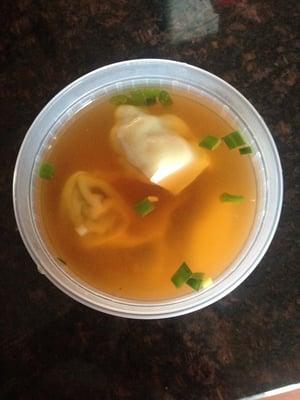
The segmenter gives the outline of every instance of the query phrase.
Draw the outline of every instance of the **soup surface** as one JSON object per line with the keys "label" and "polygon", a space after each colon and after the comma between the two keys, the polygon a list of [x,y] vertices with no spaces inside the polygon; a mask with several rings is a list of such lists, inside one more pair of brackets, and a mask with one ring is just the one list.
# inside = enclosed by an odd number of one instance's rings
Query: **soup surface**
{"label": "soup surface", "polygon": [[[110,294],[131,299],[159,300],[181,295],[193,290],[187,285],[176,288],[170,278],[184,261],[195,272],[201,272],[213,279],[225,270],[235,258],[245,243],[253,222],[255,211],[256,187],[254,170],[249,155],[241,155],[237,149],[230,150],[223,142],[215,151],[201,149],[209,164],[204,169],[198,168],[198,173],[190,183],[171,190],[150,181],[134,164],[135,160],[129,162],[123,154],[114,145],[112,134],[116,121],[115,114],[118,106],[110,103],[108,99],[101,99],[90,104],[70,119],[58,132],[43,160],[55,167],[55,174],[52,180],[39,179],[39,192],[42,220],[46,235],[58,258],[64,261],[65,268],[93,287]],[[172,94],[173,104],[168,106],[160,104],[139,108],[143,112],[156,116],[172,114],[184,121],[197,142],[207,135],[222,137],[237,129],[226,120],[204,99],[187,98],[181,93]],[[98,186],[107,183],[107,192],[117,199],[109,205],[117,228],[110,226],[109,230],[101,230],[103,226],[88,225],[97,233],[86,235],[86,228],[74,226],[78,213],[68,214],[67,208],[82,200],[82,194],[75,192],[75,179],[89,179],[91,192],[91,202],[97,202],[103,194]],[[150,195],[155,207],[148,215],[142,216],[135,211],[135,204]],[[225,192],[244,196],[245,200],[240,203],[220,201],[220,195]],[[126,154],[135,157],[134,146],[128,146]],[[186,177],[174,174],[177,183]],[[107,221],[105,213],[103,221]]]}

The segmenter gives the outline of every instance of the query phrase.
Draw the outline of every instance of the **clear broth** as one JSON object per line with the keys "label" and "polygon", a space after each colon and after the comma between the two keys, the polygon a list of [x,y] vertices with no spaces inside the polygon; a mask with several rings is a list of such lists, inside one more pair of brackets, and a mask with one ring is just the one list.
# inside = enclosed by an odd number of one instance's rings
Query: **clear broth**
{"label": "clear broth", "polygon": [[[66,262],[66,268],[93,287],[110,294],[125,298],[147,300],[160,300],[181,295],[192,290],[186,285],[179,289],[175,288],[171,281],[171,277],[184,260],[196,272],[203,272],[208,276],[215,278],[226,269],[236,257],[247,239],[254,219],[256,192],[255,173],[249,156],[241,156],[237,150],[229,150],[223,143],[216,151],[209,151],[210,165],[193,183],[178,195],[174,196],[157,186],[151,185],[151,194],[159,196],[159,212],[155,211],[143,219],[146,230],[138,233],[143,235],[147,229],[159,229],[163,213],[168,214],[168,228],[163,240],[157,239],[135,247],[119,248],[103,245],[96,248],[85,248],[81,246],[80,239],[67,217],[58,212],[62,189],[69,176],[80,170],[91,172],[96,171],[106,174],[120,175],[120,179],[114,181],[114,186],[130,205],[149,195],[149,186],[134,179],[124,178],[123,167],[109,141],[109,133],[114,124],[114,116],[115,106],[102,99],[92,103],[79,112],[64,125],[58,133],[46,157],[47,161],[55,166],[55,177],[50,181],[40,181],[41,216],[46,233],[58,257]],[[209,134],[221,137],[231,132],[236,128],[218,114],[206,100],[189,98],[180,93],[172,94],[174,105],[167,107],[157,105],[145,108],[146,112],[156,115],[171,113],[183,119],[199,139]],[[224,192],[243,195],[247,199],[243,204],[225,203],[220,202],[219,195]],[[175,210],[171,213],[167,213],[171,209]]]}

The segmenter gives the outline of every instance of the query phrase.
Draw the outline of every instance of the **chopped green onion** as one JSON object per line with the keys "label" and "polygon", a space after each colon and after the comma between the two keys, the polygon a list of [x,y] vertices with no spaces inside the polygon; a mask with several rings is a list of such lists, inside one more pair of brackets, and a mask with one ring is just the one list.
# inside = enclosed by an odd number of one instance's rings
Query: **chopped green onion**
{"label": "chopped green onion", "polygon": [[172,101],[171,97],[167,91],[163,90],[161,90],[158,96],[159,100],[161,104],[167,106],[172,105],[173,101]]}
{"label": "chopped green onion", "polygon": [[148,87],[149,88],[144,88],[143,90],[145,97],[149,98],[156,97],[154,98],[158,97],[161,91],[161,90],[156,88]]}
{"label": "chopped green onion", "polygon": [[195,290],[198,291],[202,288],[204,274],[202,273],[193,273],[191,277],[190,277],[186,283]]}
{"label": "chopped green onion", "polygon": [[247,147],[243,147],[239,149],[240,154],[243,155],[251,154],[252,152],[252,148],[249,146],[245,146]]}
{"label": "chopped green onion", "polygon": [[146,97],[145,101],[145,105],[150,106],[156,104],[156,97]]}
{"label": "chopped green onion", "polygon": [[240,203],[244,201],[244,196],[238,195],[234,195],[227,193],[223,193],[220,197],[220,201],[223,202],[229,202]]}
{"label": "chopped green onion", "polygon": [[199,280],[201,279],[201,281],[204,277],[204,273],[198,272],[194,273],[193,273],[191,278],[193,278]]}
{"label": "chopped green onion", "polygon": [[66,265],[66,262],[62,259],[58,257],[57,256],[58,262],[59,260],[62,264]]}
{"label": "chopped green onion", "polygon": [[193,273],[185,262],[183,262],[179,268],[172,277],[171,280],[176,287],[179,288],[185,283],[195,290],[196,291],[200,291],[198,290],[206,288],[209,286],[213,283],[212,279],[209,277],[204,278],[204,273]]}
{"label": "chopped green onion", "polygon": [[234,149],[234,148],[246,145],[246,143],[240,133],[241,132],[235,131],[223,137],[224,142],[225,142],[229,149]]}
{"label": "chopped green onion", "polygon": [[188,266],[184,261],[179,268],[172,277],[171,280],[176,287],[178,288],[182,286],[183,284],[187,282],[192,275],[192,272]]}
{"label": "chopped green onion", "polygon": [[40,165],[39,170],[39,177],[43,179],[51,180],[54,176],[54,172],[55,172],[54,166],[48,163],[44,163]]}
{"label": "chopped green onion", "polygon": [[215,150],[220,144],[221,143],[221,139],[217,137],[209,135],[208,134],[201,142],[200,140],[199,146],[200,146],[207,149],[211,150]]}
{"label": "chopped green onion", "polygon": [[202,289],[204,289],[212,285],[213,283],[213,282],[212,278],[208,277],[204,279],[202,283]]}
{"label": "chopped green onion", "polygon": [[111,103],[115,105],[121,105],[128,104],[128,97],[125,95],[116,95],[118,96],[113,96],[110,100]]}
{"label": "chopped green onion", "polygon": [[136,106],[142,106],[146,105],[146,98],[143,91],[139,89],[138,89],[130,92],[130,97],[128,97],[128,104]]}
{"label": "chopped green onion", "polygon": [[158,98],[161,104],[168,105],[172,104],[172,100],[168,92],[164,90],[149,87],[149,88],[131,90],[128,95],[123,94],[114,96],[110,99],[110,103],[117,105],[123,105],[125,104],[137,106],[150,106],[156,104]]}
{"label": "chopped green onion", "polygon": [[155,208],[154,204],[150,201],[148,197],[144,199],[135,204],[134,208],[137,214],[141,215],[143,217],[147,215],[152,212]]}

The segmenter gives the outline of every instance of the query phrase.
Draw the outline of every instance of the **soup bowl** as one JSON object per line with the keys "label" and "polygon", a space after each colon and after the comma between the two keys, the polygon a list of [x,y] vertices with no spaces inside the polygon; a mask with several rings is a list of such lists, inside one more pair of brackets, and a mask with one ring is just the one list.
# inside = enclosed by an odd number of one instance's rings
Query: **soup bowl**
{"label": "soup bowl", "polygon": [[[281,166],[277,150],[269,130],[261,117],[252,105],[235,89],[223,80],[208,72],[187,64],[170,60],[154,59],[140,59],[116,63],[100,68],[85,75],[73,82],[56,95],[44,108],[36,118],[27,133],[20,149],[16,163],[13,184],[13,198],[16,221],[24,243],[39,271],[65,293],[85,305],[105,313],[117,316],[141,319],[153,319],[177,316],[201,309],[219,300],[240,285],[255,268],[267,251],[276,229],[281,212],[283,187]],[[249,235],[243,247],[230,265],[214,281],[213,285],[204,290],[161,301],[149,301],[131,300],[110,295],[93,288],[72,273],[56,257],[44,234],[39,209],[39,202],[37,196],[37,187],[38,165],[49,148],[49,144],[61,126],[84,107],[100,97],[105,96],[131,88],[148,85],[161,86],[181,90],[194,96],[206,96],[218,109],[220,113],[238,127],[252,147],[253,151],[252,161],[255,172],[257,188],[257,198],[255,218]]]}

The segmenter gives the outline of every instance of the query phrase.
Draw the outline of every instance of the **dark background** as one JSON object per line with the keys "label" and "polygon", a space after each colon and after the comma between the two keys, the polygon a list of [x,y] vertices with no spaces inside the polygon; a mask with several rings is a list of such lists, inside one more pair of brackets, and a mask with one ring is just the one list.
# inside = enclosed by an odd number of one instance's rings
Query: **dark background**
{"label": "dark background", "polygon": [[[297,33],[300,9],[298,0],[253,1],[249,0],[216,0],[212,2],[214,9],[204,11],[206,2],[199,0],[134,1],[124,0],[99,1],[93,0],[33,0],[1,1],[1,48],[0,189],[0,263],[1,269],[0,292],[0,361],[1,369],[0,399],[136,399],[163,400],[202,399],[231,400],[272,388],[300,381],[299,266],[299,105],[296,92],[298,73],[296,66],[300,43]],[[31,122],[52,96],[77,77],[103,65],[117,61],[143,57],[158,57],[184,61],[211,71],[226,80],[243,93],[255,106],[267,123],[277,144],[282,161],[285,185],[284,205],[278,231],[267,254],[254,272],[239,288],[219,302],[201,311],[175,319],[155,321],[134,321],[107,316],[82,306],[66,296],[40,275],[25,249],[18,232],[13,214],[11,191],[13,169],[18,149]]]}

